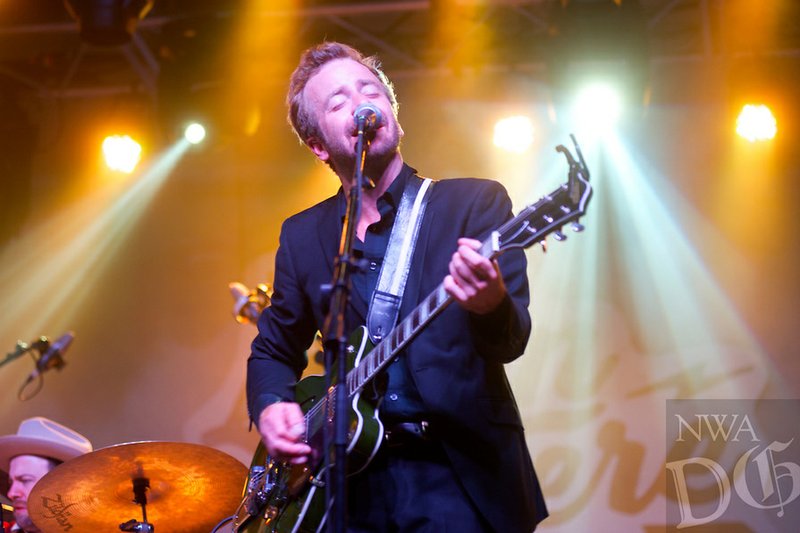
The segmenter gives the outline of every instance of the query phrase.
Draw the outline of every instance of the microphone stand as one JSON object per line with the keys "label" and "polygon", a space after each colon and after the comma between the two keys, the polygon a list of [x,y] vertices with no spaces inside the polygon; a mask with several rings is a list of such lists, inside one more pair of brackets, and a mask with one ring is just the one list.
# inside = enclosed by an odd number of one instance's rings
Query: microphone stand
{"label": "microphone stand", "polygon": [[[328,464],[326,471],[332,473],[326,484],[328,508],[332,505],[332,519],[328,520],[327,528],[330,533],[344,533],[346,529],[346,460],[347,436],[349,422],[346,385],[347,365],[346,357],[347,335],[345,328],[345,314],[350,297],[352,272],[360,267],[359,262],[352,257],[353,243],[361,207],[362,187],[368,186],[363,173],[369,141],[366,137],[367,117],[356,116],[357,140],[355,148],[356,162],[352,184],[350,188],[338,255],[334,264],[334,275],[331,288],[330,303],[323,329],[323,338],[328,396],[326,420],[333,420],[333,464],[330,465],[331,424],[326,424],[325,439],[325,459]],[[333,409],[331,410],[330,396],[334,361],[336,365]]]}

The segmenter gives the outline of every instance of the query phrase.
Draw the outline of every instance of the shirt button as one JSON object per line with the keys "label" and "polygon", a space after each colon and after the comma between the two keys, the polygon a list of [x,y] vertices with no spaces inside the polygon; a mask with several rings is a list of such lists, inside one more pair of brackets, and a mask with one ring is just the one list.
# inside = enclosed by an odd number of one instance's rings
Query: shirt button
{"label": "shirt button", "polygon": [[373,271],[377,270],[378,265],[376,261],[372,261],[369,263],[369,267],[371,271]]}
{"label": "shirt button", "polygon": [[390,400],[395,401],[398,399],[398,395],[395,393],[393,393],[388,396]]}

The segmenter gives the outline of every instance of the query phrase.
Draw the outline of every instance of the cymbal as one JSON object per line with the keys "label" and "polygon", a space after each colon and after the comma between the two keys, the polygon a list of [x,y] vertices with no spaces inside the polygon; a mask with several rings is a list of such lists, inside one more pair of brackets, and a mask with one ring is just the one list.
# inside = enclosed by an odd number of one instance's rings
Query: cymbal
{"label": "cymbal", "polygon": [[146,518],[158,533],[209,533],[217,523],[235,512],[242,498],[247,469],[242,463],[221,451],[197,444],[170,442],[135,442],[103,448],[67,461],[46,474],[33,488],[28,499],[28,511],[35,524],[45,533],[91,533],[120,531],[119,525],[132,519],[143,521],[142,506],[135,502],[134,479],[146,479],[150,483],[146,493]]}

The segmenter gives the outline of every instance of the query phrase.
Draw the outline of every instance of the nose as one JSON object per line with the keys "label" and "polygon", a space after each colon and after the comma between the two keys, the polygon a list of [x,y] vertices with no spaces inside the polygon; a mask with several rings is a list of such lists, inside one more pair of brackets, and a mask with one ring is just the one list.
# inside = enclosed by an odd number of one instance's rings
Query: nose
{"label": "nose", "polygon": [[362,106],[366,104],[370,104],[377,109],[376,98],[370,95],[360,94],[362,93],[358,93],[354,95],[351,101],[352,108],[351,109],[351,115],[355,116],[356,111]]}
{"label": "nose", "polygon": [[363,103],[369,102],[373,99],[369,96],[357,91],[353,96],[352,99],[353,110]]}
{"label": "nose", "polygon": [[13,501],[13,500],[18,499],[24,497],[24,492],[20,483],[13,481],[8,491],[7,495],[9,499]]}

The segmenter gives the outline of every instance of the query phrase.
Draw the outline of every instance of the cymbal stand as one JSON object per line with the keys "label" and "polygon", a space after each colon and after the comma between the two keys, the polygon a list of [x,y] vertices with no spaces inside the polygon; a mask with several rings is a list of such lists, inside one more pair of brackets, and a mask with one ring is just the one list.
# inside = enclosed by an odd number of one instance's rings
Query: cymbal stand
{"label": "cymbal stand", "polygon": [[150,486],[148,478],[140,477],[133,479],[134,502],[141,505],[143,518],[142,523],[132,519],[118,526],[121,531],[127,531],[139,533],[154,533],[154,526],[147,522],[146,506],[147,502],[146,492]]}

